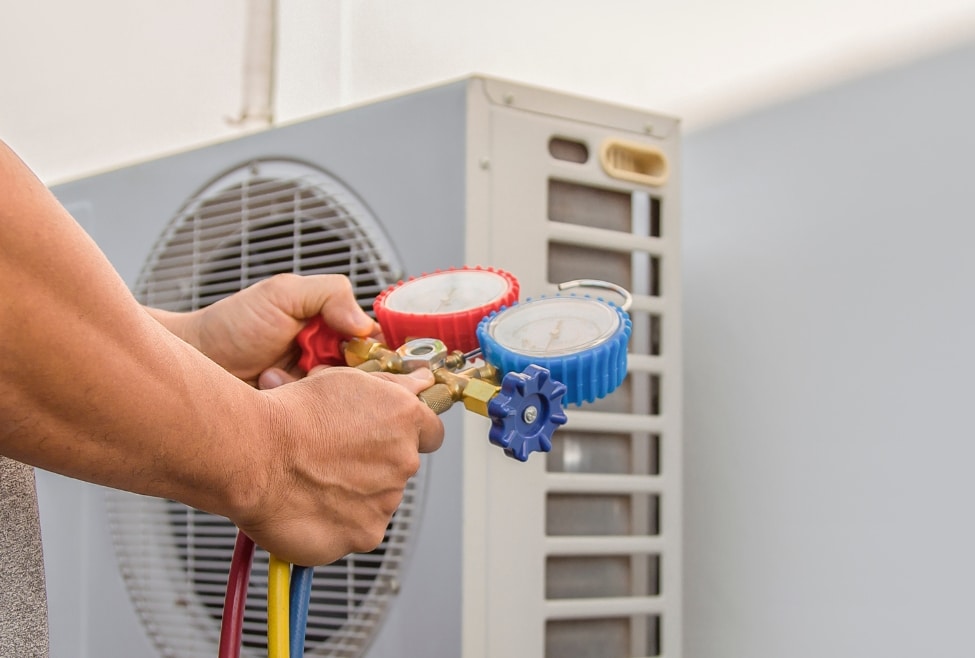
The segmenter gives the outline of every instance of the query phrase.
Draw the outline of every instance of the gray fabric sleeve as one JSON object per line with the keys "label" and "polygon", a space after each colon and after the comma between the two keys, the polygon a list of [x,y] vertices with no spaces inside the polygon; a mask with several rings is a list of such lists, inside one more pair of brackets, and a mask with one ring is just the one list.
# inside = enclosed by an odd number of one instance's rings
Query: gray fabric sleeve
{"label": "gray fabric sleeve", "polygon": [[34,473],[33,468],[0,456],[0,658],[46,658],[49,654],[46,589]]}

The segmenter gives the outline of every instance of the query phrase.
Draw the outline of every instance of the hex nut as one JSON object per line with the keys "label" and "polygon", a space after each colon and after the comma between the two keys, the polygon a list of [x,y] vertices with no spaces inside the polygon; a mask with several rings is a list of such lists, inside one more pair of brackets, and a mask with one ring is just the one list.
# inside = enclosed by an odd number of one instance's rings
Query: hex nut
{"label": "hex nut", "polygon": [[464,388],[462,398],[465,406],[468,410],[486,417],[488,417],[488,403],[497,393],[501,388],[487,381],[481,379],[471,378]]}
{"label": "hex nut", "polygon": [[424,338],[418,338],[407,342],[396,350],[402,362],[402,373],[408,373],[422,367],[434,370],[442,366],[448,353],[446,345],[438,339]]}

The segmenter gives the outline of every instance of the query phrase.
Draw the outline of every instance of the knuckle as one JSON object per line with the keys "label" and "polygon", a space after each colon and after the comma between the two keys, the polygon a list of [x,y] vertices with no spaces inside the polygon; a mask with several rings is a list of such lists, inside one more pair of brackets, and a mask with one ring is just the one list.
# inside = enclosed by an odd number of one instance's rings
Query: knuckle
{"label": "knuckle", "polygon": [[363,528],[360,532],[356,534],[351,543],[353,551],[362,553],[371,551],[381,544],[385,537],[387,525],[385,522],[381,524],[377,522],[372,524],[367,528]]}
{"label": "knuckle", "polygon": [[385,498],[384,503],[384,510],[387,520],[392,517],[403,501],[404,493],[403,487],[389,492]]}
{"label": "knuckle", "polygon": [[263,284],[275,291],[287,289],[293,285],[300,277],[299,275],[292,273],[278,273],[265,280]]}
{"label": "knuckle", "polygon": [[339,274],[334,274],[330,275],[334,284],[345,290],[352,291],[353,287],[351,280],[347,276]]}
{"label": "knuckle", "polygon": [[[403,474],[405,474],[407,479],[415,474],[420,470],[421,462],[418,452],[410,451],[402,461]],[[402,492],[400,492],[400,500],[402,497]],[[397,505],[400,504],[398,500]]]}
{"label": "knuckle", "polygon": [[351,280],[344,274],[322,274],[314,275],[318,283],[334,292],[351,292],[354,290]]}

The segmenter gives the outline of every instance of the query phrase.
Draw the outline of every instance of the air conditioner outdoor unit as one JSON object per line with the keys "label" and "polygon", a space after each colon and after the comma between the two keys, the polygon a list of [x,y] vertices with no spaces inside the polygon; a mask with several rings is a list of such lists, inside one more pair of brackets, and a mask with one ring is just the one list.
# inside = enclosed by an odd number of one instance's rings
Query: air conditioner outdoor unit
{"label": "air conditioner outdoor unit", "polygon": [[[448,431],[443,449],[426,458],[380,548],[316,570],[306,648],[307,656],[458,658],[625,658],[681,655],[681,419],[678,123],[671,118],[495,79],[472,77],[67,183],[53,191],[94,238],[143,302],[175,310],[195,309],[275,272],[338,272],[349,276],[365,309],[380,291],[402,278],[465,264],[502,268],[519,278],[523,298],[554,293],[559,282],[583,278],[610,281],[633,292],[629,374],[620,389],[601,401],[567,409],[568,423],[555,433],[552,451],[519,463],[488,442],[489,420],[456,407],[442,416]],[[168,501],[114,492],[41,472],[38,477],[48,577],[53,657],[215,657],[234,529],[227,521]],[[258,558],[252,576],[243,650],[245,656],[265,656],[266,559]]]}

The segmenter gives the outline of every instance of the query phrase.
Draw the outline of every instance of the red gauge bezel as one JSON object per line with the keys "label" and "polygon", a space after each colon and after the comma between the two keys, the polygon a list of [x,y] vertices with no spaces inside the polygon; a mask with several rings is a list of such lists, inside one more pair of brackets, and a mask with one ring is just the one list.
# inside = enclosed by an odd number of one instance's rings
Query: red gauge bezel
{"label": "red gauge bezel", "polygon": [[[493,312],[517,302],[520,289],[517,279],[508,272],[494,267],[466,266],[458,268],[440,269],[403,280],[383,291],[374,302],[373,307],[387,345],[394,349],[413,338],[435,338],[443,341],[450,351],[471,352],[479,347],[476,334],[476,328],[481,319]],[[503,277],[508,283],[507,289],[496,299],[484,305],[451,313],[414,313],[392,310],[386,306],[386,300],[392,292],[412,282],[428,277],[466,271],[490,272]]]}

